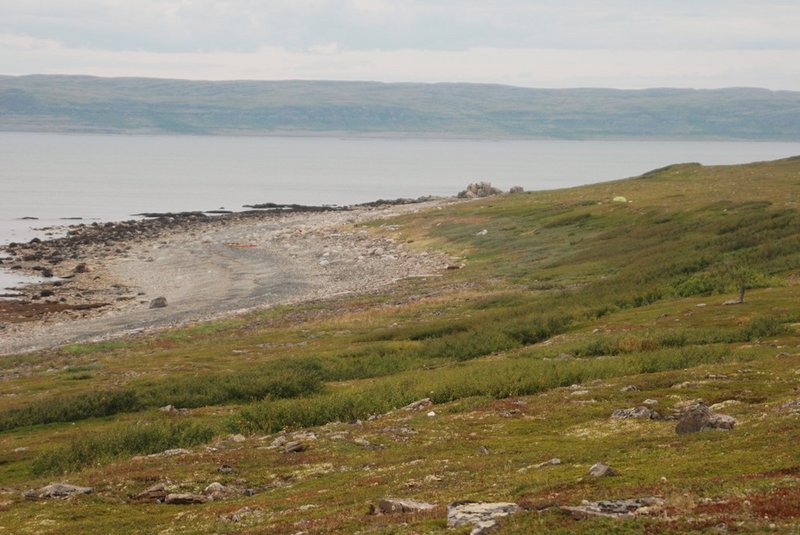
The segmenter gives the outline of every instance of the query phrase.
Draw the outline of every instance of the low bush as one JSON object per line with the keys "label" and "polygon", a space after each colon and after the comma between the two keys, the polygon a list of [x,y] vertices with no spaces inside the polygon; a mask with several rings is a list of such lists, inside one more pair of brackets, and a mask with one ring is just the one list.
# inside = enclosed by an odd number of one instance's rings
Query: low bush
{"label": "low bush", "polygon": [[156,453],[175,448],[189,447],[208,442],[213,438],[215,431],[210,427],[189,422],[180,422],[174,424],[152,423],[141,423],[131,426],[119,426],[108,431],[83,435],[75,439],[67,445],[41,454],[34,459],[31,469],[34,475],[56,474],[79,470],[85,467],[105,462],[128,455],[143,455]]}

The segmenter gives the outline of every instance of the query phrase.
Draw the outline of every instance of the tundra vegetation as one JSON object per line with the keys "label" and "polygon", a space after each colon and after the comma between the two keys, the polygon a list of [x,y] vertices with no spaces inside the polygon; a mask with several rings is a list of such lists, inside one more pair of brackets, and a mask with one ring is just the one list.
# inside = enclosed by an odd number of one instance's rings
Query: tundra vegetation
{"label": "tundra vegetation", "polygon": [[[505,518],[495,533],[641,533],[798,532],[800,517],[800,158],[736,166],[673,165],[635,178],[565,190],[487,197],[365,226],[415,248],[444,250],[462,266],[435,277],[404,280],[381,292],[287,306],[148,336],[5,357],[0,360],[0,526],[8,533],[445,533],[447,503],[462,500],[517,503],[522,511]],[[610,418],[615,410],[646,405],[667,418],[699,400],[737,420],[732,430],[677,434],[674,419]],[[563,508],[588,502],[641,498],[649,505],[640,514],[578,518]],[[94,488],[92,493],[62,499],[30,500],[22,493],[56,481]],[[386,497],[425,501],[436,506],[416,513],[369,514]],[[151,498],[161,492],[195,496],[200,503],[170,505]],[[614,477],[588,477],[589,468],[602,460],[614,469]],[[415,411],[402,407],[428,397]],[[447,531],[468,534],[469,526]]]}

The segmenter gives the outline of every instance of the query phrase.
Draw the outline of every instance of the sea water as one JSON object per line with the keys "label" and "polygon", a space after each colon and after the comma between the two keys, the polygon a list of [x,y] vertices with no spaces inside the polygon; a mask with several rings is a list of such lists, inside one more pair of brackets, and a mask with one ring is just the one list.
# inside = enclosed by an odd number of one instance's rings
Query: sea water
{"label": "sea water", "polygon": [[[141,136],[16,133],[0,133],[0,243],[23,241],[46,234],[57,235],[60,230],[40,230],[77,223],[129,219],[133,213],[228,209],[241,210],[243,205],[269,202],[282,203],[345,205],[376,200],[429,195],[454,195],[472,181],[489,181],[504,190],[517,185],[529,190],[555,189],[628,177],[674,163],[733,164],[800,155],[800,143],[756,142],[612,141],[501,140],[497,141],[376,138]],[[0,288],[15,283],[16,277],[7,274],[0,278]]]}

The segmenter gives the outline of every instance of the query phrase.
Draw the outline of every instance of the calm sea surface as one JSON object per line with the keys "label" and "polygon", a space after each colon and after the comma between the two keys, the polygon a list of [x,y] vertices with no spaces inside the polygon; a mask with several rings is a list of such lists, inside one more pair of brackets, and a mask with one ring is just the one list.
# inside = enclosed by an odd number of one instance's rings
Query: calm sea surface
{"label": "calm sea surface", "polygon": [[[220,209],[240,210],[242,205],[267,202],[313,204],[349,204],[389,198],[455,194],[470,182],[484,179],[504,189],[518,184],[528,190],[560,188],[633,176],[668,164],[693,161],[708,164],[730,164],[800,155],[800,143],[616,141],[551,141],[533,140],[491,141],[384,139],[77,135],[0,133],[0,243],[31,239],[41,227],[79,222],[61,218],[81,218],[84,222],[127,219],[133,213]],[[0,288],[13,282],[7,274],[0,276]]]}

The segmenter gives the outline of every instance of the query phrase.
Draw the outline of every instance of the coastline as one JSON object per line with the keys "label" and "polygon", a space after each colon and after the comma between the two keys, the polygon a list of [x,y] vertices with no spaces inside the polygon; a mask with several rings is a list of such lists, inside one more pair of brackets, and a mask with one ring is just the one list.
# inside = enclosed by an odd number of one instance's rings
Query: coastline
{"label": "coastline", "polygon": [[[416,251],[391,238],[392,227],[386,236],[358,228],[360,223],[430,209],[458,200],[450,198],[418,201],[380,201],[344,208],[290,206],[210,216],[197,212],[174,214],[150,214],[158,217],[112,223],[71,225],[65,237],[3,246],[0,251],[12,257],[2,267],[16,267],[15,273],[45,275],[45,282],[21,286],[18,297],[0,299],[0,355],[23,353],[72,343],[105,340],[131,334],[156,331],[283,304],[328,298],[346,293],[375,291],[402,278],[437,275],[451,263],[445,255]],[[152,300],[166,297],[167,307],[150,308]]]}

